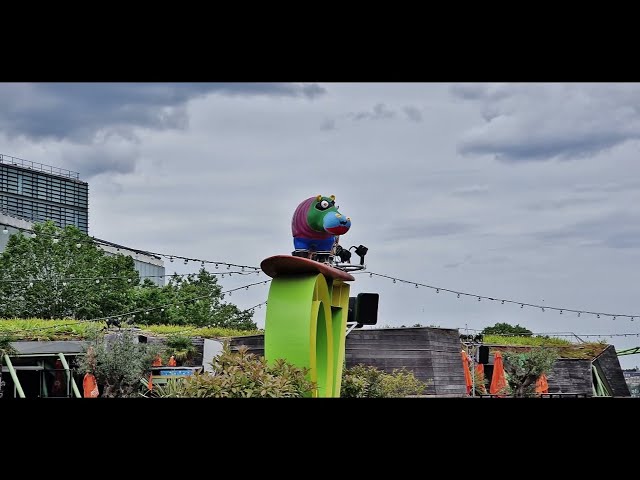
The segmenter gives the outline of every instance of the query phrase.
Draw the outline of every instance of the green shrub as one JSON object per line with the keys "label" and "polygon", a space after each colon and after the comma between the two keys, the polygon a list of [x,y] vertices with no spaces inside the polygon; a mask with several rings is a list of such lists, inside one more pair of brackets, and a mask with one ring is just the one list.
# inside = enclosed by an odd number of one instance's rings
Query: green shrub
{"label": "green shrub", "polygon": [[108,342],[103,338],[99,337],[95,343],[88,348],[87,354],[76,358],[75,365],[80,372],[89,372],[95,375],[98,385],[102,387],[102,397],[126,397],[137,396],[141,388],[140,379],[148,377],[153,359],[160,351],[161,347],[157,345],[136,343],[137,335],[130,331],[123,330],[112,337]]}
{"label": "green shrub", "polygon": [[426,386],[426,384],[417,379],[414,374],[403,367],[402,369],[394,369],[392,374],[383,373],[382,378],[382,387],[383,397],[405,397],[413,395],[419,395],[423,393]]}
{"label": "green shrub", "polygon": [[214,370],[213,374],[206,372],[179,379],[170,379],[166,385],[156,386],[150,395],[160,397],[187,398],[187,397],[214,398],[282,397],[307,397],[311,395],[315,387],[306,377],[309,370],[298,368],[280,359],[269,366],[264,358],[248,352],[248,348],[244,346],[240,347],[237,352],[231,352],[228,345],[225,345],[223,352],[215,358],[211,364]]}
{"label": "green shrub", "polygon": [[348,369],[344,369],[343,374],[341,392],[341,397],[346,398],[364,398],[403,397],[422,394],[426,386],[425,383],[417,379],[413,373],[405,369],[396,369],[390,374],[380,370],[372,366],[367,366],[360,364]]}
{"label": "green shrub", "polygon": [[191,337],[183,335],[174,334],[168,336],[165,343],[166,349],[165,355],[168,358],[173,355],[178,365],[191,365],[197,350],[192,342]]}
{"label": "green shrub", "polygon": [[384,372],[374,367],[359,364],[351,368],[343,370],[341,393],[341,397],[346,398],[376,398],[383,397],[382,379]]}

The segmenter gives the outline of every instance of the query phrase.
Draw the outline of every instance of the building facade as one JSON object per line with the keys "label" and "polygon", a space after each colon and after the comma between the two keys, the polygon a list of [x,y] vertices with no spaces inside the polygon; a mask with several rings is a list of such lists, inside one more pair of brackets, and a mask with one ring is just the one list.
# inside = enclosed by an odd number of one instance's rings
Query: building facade
{"label": "building facade", "polygon": [[[88,192],[88,183],[79,179],[79,173],[22,159],[0,153],[0,253],[5,249],[9,236],[20,231],[30,231],[34,223],[40,223],[51,219],[60,229],[73,224],[84,233],[89,235]],[[160,286],[164,285],[165,270],[162,258],[151,253],[133,249],[104,240],[95,239],[98,247],[110,254],[122,254],[133,257],[135,266],[142,280],[148,278]]]}
{"label": "building facade", "polygon": [[88,235],[88,183],[79,180],[79,173],[0,154],[0,213],[33,222],[39,223],[50,219],[54,221],[58,227],[62,228],[68,225],[74,225]]}

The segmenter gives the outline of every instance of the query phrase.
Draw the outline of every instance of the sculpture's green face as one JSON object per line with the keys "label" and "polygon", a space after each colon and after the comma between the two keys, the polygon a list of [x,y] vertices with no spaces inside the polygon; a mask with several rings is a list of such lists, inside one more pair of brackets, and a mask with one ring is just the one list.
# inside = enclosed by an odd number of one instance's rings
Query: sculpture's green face
{"label": "sculpture's green face", "polygon": [[327,197],[318,195],[316,199],[311,205],[307,217],[308,224],[313,229],[320,232],[328,232],[334,235],[341,235],[347,232],[351,225],[350,218],[344,216],[340,213],[335,205],[335,196]]}

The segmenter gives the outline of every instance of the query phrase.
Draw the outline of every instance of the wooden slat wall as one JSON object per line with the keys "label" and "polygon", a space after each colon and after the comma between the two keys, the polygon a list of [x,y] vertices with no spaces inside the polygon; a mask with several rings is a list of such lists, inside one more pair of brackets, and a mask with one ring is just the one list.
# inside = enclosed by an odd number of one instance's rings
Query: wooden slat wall
{"label": "wooden slat wall", "polygon": [[557,359],[554,363],[552,368],[547,377],[549,389],[549,393],[576,393],[585,394],[590,397],[593,396],[591,366],[591,360],[567,359]]}
{"label": "wooden slat wall", "polygon": [[613,391],[613,396],[619,396],[630,397],[631,395],[630,391],[625,379],[617,354],[613,345],[609,345],[594,361],[593,363],[598,365],[604,374],[608,383]]}
{"label": "wooden slat wall", "polygon": [[[374,366],[389,373],[396,369],[404,367],[413,372],[417,379],[427,383],[426,395],[466,396],[466,389],[460,352],[461,348],[458,330],[423,327],[414,328],[352,330],[347,337],[345,354],[347,367],[362,364]],[[235,351],[239,345],[249,346],[249,351],[264,356],[264,335],[231,338],[230,347]]]}
{"label": "wooden slat wall", "polygon": [[239,346],[244,345],[248,347],[250,353],[253,353],[259,356],[264,356],[264,334],[260,334],[256,335],[237,337],[233,337],[229,339],[229,344],[231,351],[237,351]]}
{"label": "wooden slat wall", "polygon": [[458,330],[423,327],[414,328],[382,329],[354,330],[347,336],[346,349],[346,366],[351,367],[357,364],[371,365],[390,373],[395,369],[405,367],[413,372],[416,377],[427,384],[426,395],[466,396],[466,389],[460,352],[461,348]]}

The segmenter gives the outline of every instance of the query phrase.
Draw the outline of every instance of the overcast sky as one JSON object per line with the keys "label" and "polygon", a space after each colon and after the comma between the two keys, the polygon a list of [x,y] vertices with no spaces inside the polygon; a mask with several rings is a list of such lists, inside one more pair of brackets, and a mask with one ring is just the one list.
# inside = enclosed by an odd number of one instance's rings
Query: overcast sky
{"label": "overcast sky", "polygon": [[[80,178],[89,183],[89,235],[147,251],[257,266],[267,256],[292,253],[293,247],[290,225],[295,206],[312,195],[334,195],[342,213],[352,218],[352,229],[340,239],[343,246],[367,245],[366,270],[352,285],[352,293],[379,292],[379,326],[422,325],[478,329],[500,322],[518,324],[536,332],[599,334],[619,350],[640,345],[640,319],[616,318],[544,310],[456,295],[374,276],[370,272],[477,295],[570,309],[639,316],[637,267],[640,256],[640,168],[640,84],[536,84],[342,83],[18,84],[0,83],[0,153],[80,172]],[[244,309],[267,299],[268,284],[233,293],[228,299]],[[269,278],[262,274],[220,280],[228,289]],[[201,264],[166,263],[167,272],[196,272]],[[623,369],[640,365],[639,355],[620,356]],[[255,320],[263,327],[265,308],[256,311]],[[615,333],[631,337],[605,337]]]}

